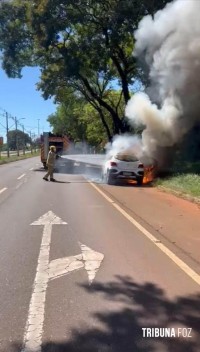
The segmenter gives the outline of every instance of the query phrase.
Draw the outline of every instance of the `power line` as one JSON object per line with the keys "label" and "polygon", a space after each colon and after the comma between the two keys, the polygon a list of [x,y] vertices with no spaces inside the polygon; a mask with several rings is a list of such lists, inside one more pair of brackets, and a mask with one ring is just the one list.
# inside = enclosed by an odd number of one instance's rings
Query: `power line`
{"label": "power line", "polygon": [[[5,117],[7,116],[7,118],[12,120],[14,123],[15,124],[11,126],[9,126],[9,130],[15,125],[16,127],[16,125],[20,125],[23,129],[23,125],[18,122],[22,119],[20,118],[21,119],[16,119],[18,118],[14,117],[7,111],[2,107],[0,107],[0,110],[4,112],[2,113],[4,114],[0,113],[0,116]],[[0,124],[6,131],[6,128],[8,128],[1,123]],[[24,128],[24,130],[28,133],[30,132]],[[36,126],[35,129],[37,128]],[[25,119],[24,117],[23,119]]]}

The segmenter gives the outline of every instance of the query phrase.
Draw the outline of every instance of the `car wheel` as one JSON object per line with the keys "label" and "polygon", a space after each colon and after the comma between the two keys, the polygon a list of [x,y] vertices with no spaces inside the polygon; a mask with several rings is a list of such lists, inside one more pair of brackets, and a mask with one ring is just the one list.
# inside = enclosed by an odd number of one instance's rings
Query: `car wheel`
{"label": "car wheel", "polygon": [[140,187],[143,183],[143,177],[138,177],[137,179],[137,183]]}
{"label": "car wheel", "polygon": [[107,184],[112,185],[116,184],[115,183],[115,181],[111,175],[109,171],[107,171],[105,179]]}

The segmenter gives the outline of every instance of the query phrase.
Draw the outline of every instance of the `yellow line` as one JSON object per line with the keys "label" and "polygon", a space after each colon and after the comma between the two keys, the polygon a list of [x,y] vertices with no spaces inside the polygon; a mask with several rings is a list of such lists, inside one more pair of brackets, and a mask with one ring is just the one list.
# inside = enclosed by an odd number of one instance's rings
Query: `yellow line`
{"label": "yellow line", "polygon": [[94,184],[91,182],[89,182],[91,186],[95,188],[106,200],[110,203],[128,220],[141,232],[163,252],[183,271],[194,281],[199,285],[200,285],[200,276],[170,250],[164,245],[154,236],[140,224],[131,216],[117,204],[101,190]]}

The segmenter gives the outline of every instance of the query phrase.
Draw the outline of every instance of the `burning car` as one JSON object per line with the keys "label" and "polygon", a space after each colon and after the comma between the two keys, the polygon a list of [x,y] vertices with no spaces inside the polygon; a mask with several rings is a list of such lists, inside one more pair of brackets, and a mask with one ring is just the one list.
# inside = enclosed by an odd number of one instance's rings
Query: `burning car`
{"label": "burning car", "polygon": [[138,161],[137,157],[132,154],[130,154],[118,153],[118,154],[111,156],[106,162],[103,168],[103,177],[106,183],[111,185],[115,184],[118,180],[136,180],[138,185],[142,185],[143,183],[144,171],[144,167],[143,163],[139,160]]}

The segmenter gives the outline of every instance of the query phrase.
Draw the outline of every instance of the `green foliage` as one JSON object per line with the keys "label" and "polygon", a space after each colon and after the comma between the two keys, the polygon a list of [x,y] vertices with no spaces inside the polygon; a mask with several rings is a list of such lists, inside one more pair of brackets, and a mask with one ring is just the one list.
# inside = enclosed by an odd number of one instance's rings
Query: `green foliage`
{"label": "green foliage", "polygon": [[[102,123],[101,118],[99,114],[96,109],[95,109],[89,104],[85,104],[80,120],[83,122],[86,129],[86,140],[88,143],[90,145],[98,147],[104,147],[108,139],[108,137],[106,133],[106,131]],[[108,120],[107,123],[109,123],[109,119],[105,116],[105,120]]]}
{"label": "green foliage", "polygon": [[23,148],[27,143],[31,143],[31,140],[28,134],[21,132],[23,131],[17,130],[13,130],[8,132],[9,148],[9,149],[14,150],[16,150],[18,145],[18,149],[23,149]]}
{"label": "green foliage", "polygon": [[95,109],[91,105],[84,101],[80,98],[72,98],[58,106],[56,113],[49,116],[48,120],[50,124],[53,128],[53,132],[58,134],[62,133],[66,134],[69,138],[75,142],[84,141],[91,145],[96,146],[102,142],[107,140],[105,131],[101,122],[99,115]]}
{"label": "green foliage", "polygon": [[15,0],[13,1],[2,1],[0,5],[0,48],[2,52],[2,66],[4,70],[5,70],[9,77],[21,77],[21,70],[24,66],[29,65],[27,66],[36,65],[33,61],[34,56],[33,49],[33,43],[30,31],[29,32],[28,25],[26,16],[27,6],[27,1],[23,1],[23,7],[20,1]]}
{"label": "green foliage", "polygon": [[83,122],[81,122],[80,117],[82,113],[83,105],[83,104],[80,100],[78,101],[72,100],[67,102],[66,102],[58,106],[56,113],[51,115],[48,117],[48,121],[53,128],[53,132],[55,133],[68,135],[69,138],[74,141],[80,141],[85,139],[85,131],[86,129]]}
{"label": "green foliage", "polygon": [[[130,98],[130,90],[133,83],[143,77],[132,54],[134,47],[134,31],[143,16],[149,14],[153,15],[156,11],[164,6],[169,1],[165,0],[68,0],[61,1],[56,0],[12,0],[0,2],[0,48],[2,52],[3,67],[10,77],[20,76],[22,68],[27,65],[39,65],[41,69],[41,80],[38,86],[46,99],[54,95],[56,101],[65,105],[65,91],[71,89],[75,97],[79,95],[87,101],[98,113],[108,138],[111,139],[113,134],[125,132],[129,130],[124,114],[120,106],[124,106]],[[73,108],[64,107],[73,110],[70,127],[77,125],[79,130],[85,133],[85,128],[78,120]],[[51,120],[57,129],[55,117],[51,116]],[[113,95],[114,86],[120,94]],[[65,115],[66,111],[62,112],[58,115]]]}
{"label": "green foliage", "polygon": [[[69,88],[62,97],[63,103],[58,106],[56,113],[49,116],[48,120],[50,124],[53,128],[53,133],[63,133],[67,134],[70,138],[76,142],[84,140],[91,145],[96,146],[100,145],[104,146],[108,140],[110,140],[112,136],[112,122],[107,111],[99,108],[99,110],[89,103],[79,95],[80,96],[75,95]],[[121,92],[112,91],[106,96],[106,100],[112,105],[112,104],[117,106],[117,110],[123,113],[124,107],[123,100],[119,98],[121,97]]]}
{"label": "green foliage", "polygon": [[156,181],[156,185],[159,186],[163,187],[169,190],[177,192],[180,194],[186,195],[190,195],[196,197],[200,197],[200,176],[196,174],[179,174],[181,175],[176,175],[172,177],[165,179],[159,179]]}
{"label": "green foliage", "polygon": [[0,147],[1,152],[2,151],[6,151],[7,149],[7,143],[5,143],[1,146]]}

